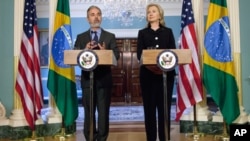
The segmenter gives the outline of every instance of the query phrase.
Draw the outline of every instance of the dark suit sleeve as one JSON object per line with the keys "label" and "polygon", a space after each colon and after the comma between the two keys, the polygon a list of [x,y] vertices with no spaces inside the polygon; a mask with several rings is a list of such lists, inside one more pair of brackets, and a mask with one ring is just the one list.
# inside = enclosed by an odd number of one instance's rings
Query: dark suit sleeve
{"label": "dark suit sleeve", "polygon": [[[168,77],[167,78],[167,82],[169,82],[168,86],[169,85],[171,85],[167,87],[172,88],[171,90],[170,88],[168,93],[172,93],[173,89],[173,88],[176,72],[175,69],[171,71],[168,71],[167,73]],[[169,42],[169,48],[172,49],[176,49],[176,46],[173,31],[172,33],[172,29],[170,29],[169,36],[169,40],[168,38]]]}
{"label": "dark suit sleeve", "polygon": [[169,41],[169,45],[170,49],[176,49],[176,47],[173,31],[172,33],[172,29],[170,29]]}
{"label": "dark suit sleeve", "polygon": [[91,40],[90,37],[88,30],[87,32],[82,33],[78,35],[77,36],[74,47],[74,49],[84,49],[85,48],[87,43]]}
{"label": "dark suit sleeve", "polygon": [[103,43],[104,42],[106,46],[106,50],[107,49],[113,50],[114,55],[117,60],[119,59],[120,55],[118,47],[117,47],[115,34],[112,33],[105,30],[102,30],[101,36],[99,41],[101,42],[99,43]]}
{"label": "dark suit sleeve", "polygon": [[110,47],[113,51],[115,58],[118,60],[120,56],[119,50],[116,43],[116,39],[114,34],[111,34]]}
{"label": "dark suit sleeve", "polygon": [[137,40],[137,59],[140,61],[143,48],[143,35],[141,29],[138,33]]}
{"label": "dark suit sleeve", "polygon": [[79,50],[80,49],[80,45],[79,36],[78,34],[77,36],[74,47],[75,50]]}

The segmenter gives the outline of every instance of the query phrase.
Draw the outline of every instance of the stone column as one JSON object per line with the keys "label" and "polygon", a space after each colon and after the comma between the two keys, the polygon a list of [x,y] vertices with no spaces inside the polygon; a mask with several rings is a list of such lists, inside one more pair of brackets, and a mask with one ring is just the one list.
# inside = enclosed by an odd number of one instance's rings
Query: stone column
{"label": "stone column", "polygon": [[248,121],[248,116],[243,106],[242,97],[242,86],[241,64],[241,56],[240,39],[240,35],[239,16],[239,1],[235,2],[235,0],[227,0],[230,23],[231,35],[231,44],[234,60],[235,71],[236,79],[238,86],[239,90],[238,95],[240,107],[240,116],[233,122],[236,123],[240,123],[238,124],[247,123]]}
{"label": "stone column", "polygon": [[[50,93],[49,98],[49,105],[48,112],[46,114],[46,119],[47,123],[61,123],[62,121],[62,116],[58,109],[54,100],[53,96]],[[49,47],[51,51],[52,42],[53,38],[54,24],[55,15],[57,4],[57,0],[50,0],[49,3]]]}
{"label": "stone column", "polygon": [[[14,1],[14,23],[16,23],[14,27],[15,36],[14,37],[14,76],[14,84],[15,82],[18,65],[18,62],[20,51],[21,40],[22,36],[23,22],[23,14],[24,0]],[[21,102],[19,97],[14,88],[14,108],[12,112],[12,115],[8,118],[10,118],[10,126],[14,127],[19,126],[27,126],[27,123],[25,119],[23,111]],[[15,87],[15,84],[14,85]]]}
{"label": "stone column", "polygon": [[6,110],[4,106],[1,102],[0,100],[0,126],[8,126],[9,124],[9,119],[7,119],[6,114]]}

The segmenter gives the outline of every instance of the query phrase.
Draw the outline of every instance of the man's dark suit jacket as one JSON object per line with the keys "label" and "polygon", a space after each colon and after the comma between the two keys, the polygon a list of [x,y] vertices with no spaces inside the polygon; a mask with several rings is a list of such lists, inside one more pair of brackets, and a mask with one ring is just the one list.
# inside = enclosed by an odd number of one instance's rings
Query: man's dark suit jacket
{"label": "man's dark suit jacket", "polygon": [[[112,77],[111,66],[107,66],[101,65],[103,66],[97,66],[94,70],[94,82],[96,87],[112,87]],[[101,29],[101,33],[99,41],[100,45],[101,44],[104,42],[106,46],[106,49],[111,50],[113,50],[113,52],[117,60],[118,60],[120,56],[119,51],[116,45],[116,39],[114,34],[104,30],[105,29]],[[91,39],[90,30],[87,31],[82,33],[78,35],[75,43],[74,49],[84,49],[87,43],[91,41]],[[81,82],[82,88],[85,88],[90,86],[90,81],[89,72],[87,71],[83,71],[82,69]]]}

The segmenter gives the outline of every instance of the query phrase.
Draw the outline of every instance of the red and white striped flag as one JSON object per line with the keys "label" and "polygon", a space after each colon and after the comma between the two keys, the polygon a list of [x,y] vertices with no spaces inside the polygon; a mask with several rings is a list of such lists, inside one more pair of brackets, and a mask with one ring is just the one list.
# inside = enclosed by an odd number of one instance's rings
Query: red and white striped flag
{"label": "red and white striped flag", "polygon": [[191,0],[183,0],[182,10],[181,21],[181,27],[180,42],[179,40],[180,45],[180,49],[190,49],[192,52],[192,63],[190,64],[183,65],[179,65],[178,81],[177,88],[177,103],[176,105],[177,109],[176,116],[176,120],[179,120],[182,114],[186,108],[190,107],[199,102],[202,101],[203,97],[202,84],[199,59],[198,54],[198,52],[197,41],[195,29],[195,23],[193,13]]}
{"label": "red and white striped flag", "polygon": [[23,26],[23,31],[21,44],[19,61],[18,65],[18,69],[15,88],[20,97],[22,104],[24,112],[25,117],[28,124],[32,130],[35,130],[35,121],[39,118],[40,114],[43,104],[43,96],[41,84],[40,65],[39,51],[38,38],[38,33],[37,22],[36,9],[35,0],[25,0]]}

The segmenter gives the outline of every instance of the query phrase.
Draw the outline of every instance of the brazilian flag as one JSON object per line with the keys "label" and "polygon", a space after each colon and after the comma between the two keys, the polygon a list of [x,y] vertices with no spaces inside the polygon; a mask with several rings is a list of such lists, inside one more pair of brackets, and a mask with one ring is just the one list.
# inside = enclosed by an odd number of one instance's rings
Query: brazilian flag
{"label": "brazilian flag", "polygon": [[230,124],[239,116],[240,112],[239,107],[238,92],[238,88],[235,76],[234,65],[231,44],[230,33],[230,29],[227,5],[226,0],[210,0],[210,3],[208,13],[204,43],[205,47],[203,65],[203,82],[208,94],[210,94],[215,102],[218,106],[221,112],[226,123]]}
{"label": "brazilian flag", "polygon": [[73,67],[64,64],[64,50],[68,50],[72,49],[73,44],[72,40],[71,29],[70,17],[69,0],[58,0],[57,5],[56,13],[54,23],[54,32],[51,50],[49,69],[47,86],[50,92],[54,98],[56,104],[59,110],[63,117],[63,121],[65,126],[72,125],[78,116],[78,104],[76,88],[75,77],[75,71]]}
{"label": "brazilian flag", "polygon": [[238,95],[238,88],[237,83],[235,77],[234,65],[231,44],[230,33],[230,29],[227,5],[226,0],[210,0],[210,5],[209,5],[207,21],[206,26],[206,30],[204,42],[205,48],[203,64],[203,77],[204,85],[206,89],[208,94],[210,94],[215,102],[218,106],[226,123],[231,124],[240,114]]}

